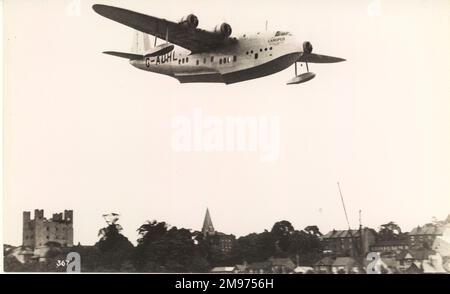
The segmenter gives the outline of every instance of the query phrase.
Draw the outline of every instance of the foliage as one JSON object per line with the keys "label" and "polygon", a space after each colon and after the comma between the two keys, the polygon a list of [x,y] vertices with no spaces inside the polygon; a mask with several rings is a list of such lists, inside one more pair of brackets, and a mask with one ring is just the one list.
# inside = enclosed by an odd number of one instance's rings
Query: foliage
{"label": "foliage", "polygon": [[393,240],[402,238],[406,235],[404,234],[403,234],[401,229],[396,223],[391,221],[391,222],[381,225],[379,230],[378,235],[379,240]]}
{"label": "foliage", "polygon": [[130,260],[134,247],[132,243],[124,236],[119,232],[123,229],[117,224],[111,224],[106,227],[101,229],[99,232],[100,239],[95,245],[98,249],[100,253],[101,264],[106,270],[119,271],[122,265],[128,260]]}
{"label": "foliage", "polygon": [[141,226],[138,230],[140,236],[134,257],[134,263],[138,271],[151,272],[205,272],[209,270],[209,265],[195,239],[195,235],[189,230],[183,228],[171,227],[165,222],[151,221]]}

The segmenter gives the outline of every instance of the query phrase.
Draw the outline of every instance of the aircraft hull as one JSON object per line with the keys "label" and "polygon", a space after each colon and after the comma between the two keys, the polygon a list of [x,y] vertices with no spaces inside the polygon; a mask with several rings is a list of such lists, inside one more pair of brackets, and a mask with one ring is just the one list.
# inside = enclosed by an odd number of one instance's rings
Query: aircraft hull
{"label": "aircraft hull", "polygon": [[179,75],[173,76],[182,83],[220,83],[231,84],[245,81],[255,79],[273,74],[283,70],[292,65],[299,57],[301,53],[292,53],[284,55],[260,65],[224,74],[217,73],[205,74],[191,74]]}
{"label": "aircraft hull", "polygon": [[282,56],[260,65],[245,69],[225,74],[222,75],[224,83],[229,84],[237,83],[262,77],[270,75],[281,71],[289,67],[294,64],[301,54],[300,52],[296,53],[292,53],[288,54]]}

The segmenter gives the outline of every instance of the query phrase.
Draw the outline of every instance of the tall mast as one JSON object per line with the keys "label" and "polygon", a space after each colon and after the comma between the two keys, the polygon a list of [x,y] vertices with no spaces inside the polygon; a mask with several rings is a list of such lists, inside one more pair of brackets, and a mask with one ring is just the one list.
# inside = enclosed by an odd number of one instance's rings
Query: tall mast
{"label": "tall mast", "polygon": [[347,223],[349,231],[351,229],[350,226],[348,217],[344,201],[343,195],[341,189],[339,181],[338,183],[337,183],[340,195],[341,200],[343,207]]}

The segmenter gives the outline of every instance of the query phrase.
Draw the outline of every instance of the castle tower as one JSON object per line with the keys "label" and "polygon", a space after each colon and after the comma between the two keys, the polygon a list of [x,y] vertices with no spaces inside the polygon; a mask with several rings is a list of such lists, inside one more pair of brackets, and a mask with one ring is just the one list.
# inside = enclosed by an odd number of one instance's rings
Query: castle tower
{"label": "castle tower", "polygon": [[73,210],[64,210],[64,219],[62,213],[55,213],[52,218],[48,219],[45,218],[43,210],[36,209],[34,212],[34,219],[31,219],[30,212],[27,211],[23,212],[23,246],[34,248],[45,246],[50,242],[57,243],[64,247],[69,247],[73,246]]}
{"label": "castle tower", "polygon": [[213,235],[215,234],[215,230],[210,216],[209,210],[207,207],[206,213],[203,224],[202,231],[202,232],[205,237],[209,235]]}

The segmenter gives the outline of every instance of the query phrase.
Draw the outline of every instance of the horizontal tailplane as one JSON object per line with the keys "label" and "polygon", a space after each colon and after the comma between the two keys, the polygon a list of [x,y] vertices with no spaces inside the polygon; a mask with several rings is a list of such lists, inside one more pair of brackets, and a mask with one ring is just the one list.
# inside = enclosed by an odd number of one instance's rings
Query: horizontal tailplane
{"label": "horizontal tailplane", "polygon": [[106,54],[122,58],[125,58],[131,60],[140,60],[144,58],[144,56],[142,55],[130,53],[117,52],[113,51],[107,51],[102,53]]}

